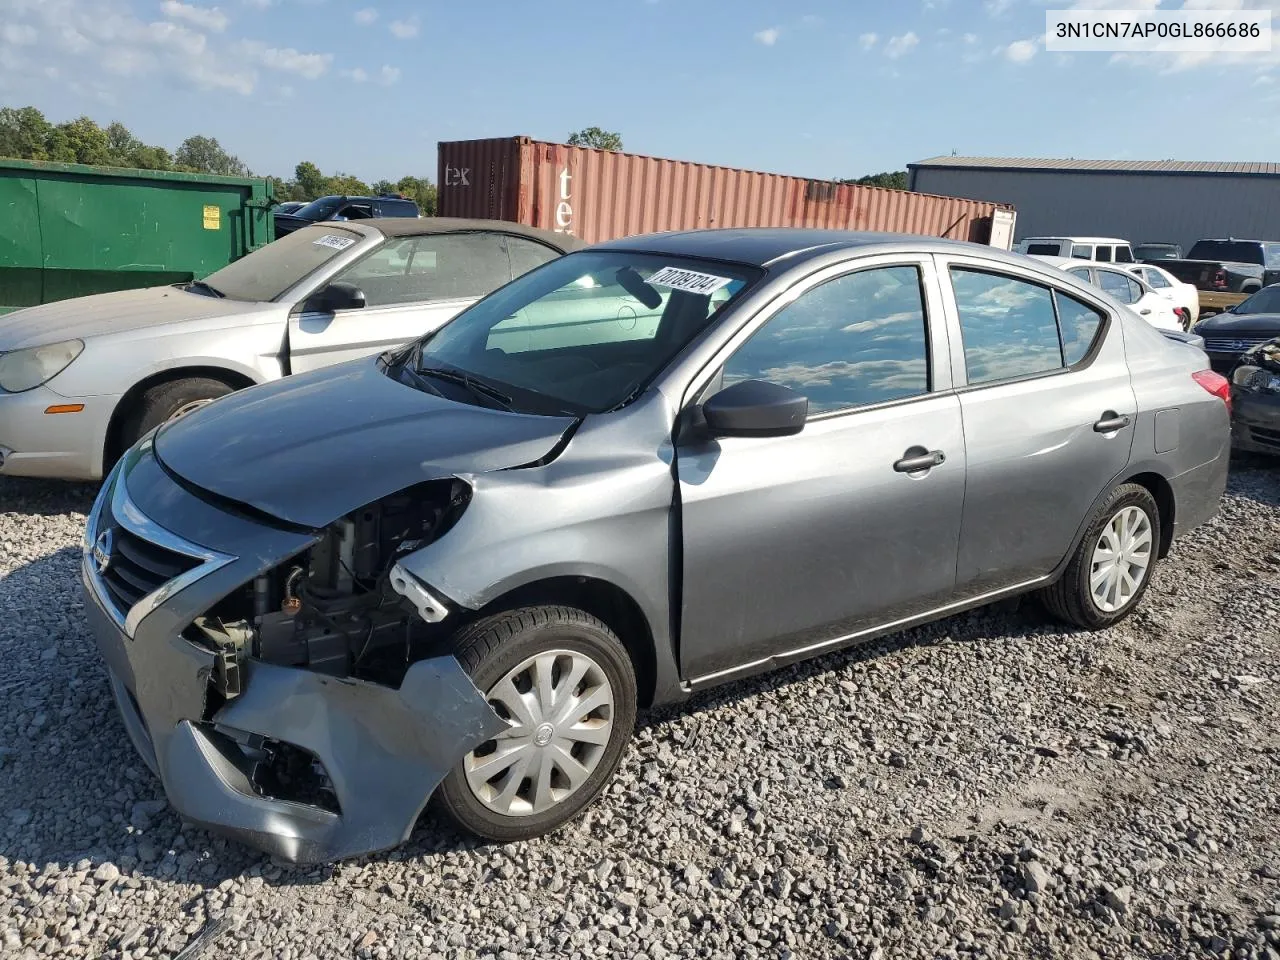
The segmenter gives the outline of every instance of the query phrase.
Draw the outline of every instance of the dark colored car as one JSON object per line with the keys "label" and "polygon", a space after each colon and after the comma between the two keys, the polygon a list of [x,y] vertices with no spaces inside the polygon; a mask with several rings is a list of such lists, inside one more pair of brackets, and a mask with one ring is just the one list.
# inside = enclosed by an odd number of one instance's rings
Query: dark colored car
{"label": "dark colored car", "polygon": [[307,205],[308,201],[285,201],[278,204],[273,208],[276,216],[292,214]]}
{"label": "dark colored car", "polygon": [[1205,341],[1204,349],[1209,355],[1214,370],[1225,375],[1231,371],[1242,354],[1254,347],[1280,336],[1280,284],[1273,284],[1253,294],[1242,302],[1199,322],[1192,330]]}
{"label": "dark colored car", "polygon": [[1133,248],[1134,257],[1138,262],[1159,263],[1166,260],[1182,259],[1183,253],[1180,244],[1157,242],[1137,243]]}
{"label": "dark colored car", "polygon": [[289,213],[277,213],[275,219],[275,234],[277,239],[302,227],[314,222],[385,218],[415,218],[420,216],[420,211],[415,201],[399,195],[382,195],[375,197],[329,196],[321,197]]}
{"label": "dark colored car", "polygon": [[1269,284],[1280,282],[1280,242],[1231,239],[1203,239],[1193,245],[1186,259],[1168,259],[1160,261],[1160,266],[1184,282],[1191,283],[1200,290],[1213,294],[1252,294]]}
{"label": "dark colored car", "polygon": [[1242,451],[1280,456],[1280,336],[1250,348],[1240,357],[1230,374],[1233,409],[1232,441],[1235,448]]}

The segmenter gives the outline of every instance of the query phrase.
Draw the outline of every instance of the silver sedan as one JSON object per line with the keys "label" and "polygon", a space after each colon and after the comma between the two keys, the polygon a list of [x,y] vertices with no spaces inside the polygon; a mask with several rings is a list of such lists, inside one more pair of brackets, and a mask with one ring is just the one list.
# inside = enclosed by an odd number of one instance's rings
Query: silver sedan
{"label": "silver sedan", "polygon": [[302,229],[194,283],[96,295],[33,307],[0,317],[0,475],[98,479],[119,454],[152,428],[237,389],[377,352],[433,330],[479,298],[523,273],[581,245],[573,237],[497,221],[417,218],[320,224]]}

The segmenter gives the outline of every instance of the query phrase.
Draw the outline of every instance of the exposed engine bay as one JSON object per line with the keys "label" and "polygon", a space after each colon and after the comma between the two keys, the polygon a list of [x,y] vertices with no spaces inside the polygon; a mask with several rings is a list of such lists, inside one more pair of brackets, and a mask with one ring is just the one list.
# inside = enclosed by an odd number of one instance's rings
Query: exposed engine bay
{"label": "exposed engine bay", "polygon": [[421,584],[396,566],[397,559],[435,540],[454,524],[469,502],[471,489],[463,480],[451,479],[422,483],[351,513],[328,527],[318,542],[308,550],[251,581],[193,622],[188,638],[218,652],[211,685],[227,701],[241,694],[247,658],[343,677],[352,676],[397,687],[409,665],[437,650],[444,630],[432,626],[444,618],[448,609]]}

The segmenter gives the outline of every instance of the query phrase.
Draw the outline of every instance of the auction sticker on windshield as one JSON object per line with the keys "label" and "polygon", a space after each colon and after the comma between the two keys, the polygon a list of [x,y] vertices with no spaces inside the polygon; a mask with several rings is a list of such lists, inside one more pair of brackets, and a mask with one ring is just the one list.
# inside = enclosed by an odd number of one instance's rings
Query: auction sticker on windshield
{"label": "auction sticker on windshield", "polygon": [[730,283],[732,279],[669,266],[661,269],[649,277],[646,282],[652,284],[697,294],[710,294]]}
{"label": "auction sticker on windshield", "polygon": [[355,239],[342,237],[331,235],[325,235],[313,241],[313,244],[332,248],[338,250],[344,249],[355,243]]}

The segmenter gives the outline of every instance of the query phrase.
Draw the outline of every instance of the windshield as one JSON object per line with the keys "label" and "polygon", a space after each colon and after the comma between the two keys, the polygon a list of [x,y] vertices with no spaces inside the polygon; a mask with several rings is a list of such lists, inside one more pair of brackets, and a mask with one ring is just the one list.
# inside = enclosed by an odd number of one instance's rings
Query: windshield
{"label": "windshield", "polygon": [[1235,307],[1234,313],[1243,314],[1280,313],[1280,285],[1273,285],[1258,291]]}
{"label": "windshield", "polygon": [[342,205],[344,197],[322,197],[307,204],[292,212],[293,216],[312,221],[322,221],[330,219]]}
{"label": "windshield", "polygon": [[1240,241],[1224,241],[1204,240],[1196,243],[1190,250],[1189,259],[1258,264],[1263,264],[1261,244],[1256,242]]}
{"label": "windshield", "polygon": [[510,408],[534,413],[599,413],[621,405],[651,381],[720,311],[726,302],[758,279],[762,272],[751,267],[677,257],[613,251],[585,251],[560,258],[523,275],[466,310],[418,344],[415,369],[430,381],[430,387],[453,398],[466,399],[477,392],[444,377],[460,373],[502,395]]}
{"label": "windshield", "polygon": [[287,235],[209,275],[203,282],[204,287],[211,288],[214,294],[235,300],[264,302],[274,300],[295,284],[326,264],[361,239],[362,235],[331,224],[306,227]]}

